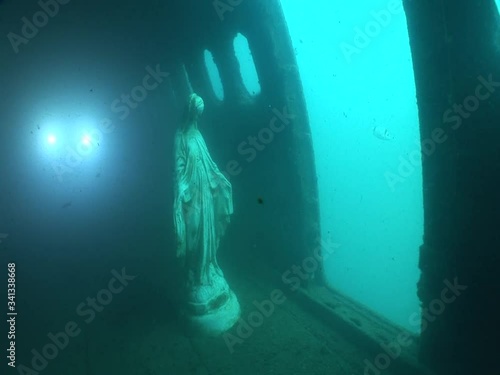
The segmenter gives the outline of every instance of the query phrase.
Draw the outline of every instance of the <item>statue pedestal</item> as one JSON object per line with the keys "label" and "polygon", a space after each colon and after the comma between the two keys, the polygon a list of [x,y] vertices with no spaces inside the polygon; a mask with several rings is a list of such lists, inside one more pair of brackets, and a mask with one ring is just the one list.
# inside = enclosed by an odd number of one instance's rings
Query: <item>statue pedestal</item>
{"label": "statue pedestal", "polygon": [[187,298],[181,312],[181,316],[187,327],[190,334],[199,335],[217,336],[227,331],[237,322],[240,317],[241,312],[239,303],[236,296],[229,287],[226,281],[222,275],[217,274],[212,277],[211,284],[198,286],[188,287],[187,294]]}
{"label": "statue pedestal", "polygon": [[226,302],[218,308],[201,315],[185,314],[186,322],[189,332],[196,335],[218,336],[229,330],[238,320],[240,316],[240,307],[237,299],[234,293],[230,291]]}

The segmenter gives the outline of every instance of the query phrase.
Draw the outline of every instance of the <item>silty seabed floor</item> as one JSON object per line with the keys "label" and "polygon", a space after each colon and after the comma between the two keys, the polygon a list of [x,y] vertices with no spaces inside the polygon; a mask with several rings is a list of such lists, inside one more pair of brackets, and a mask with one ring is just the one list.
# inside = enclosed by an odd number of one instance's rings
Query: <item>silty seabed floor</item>
{"label": "silty seabed floor", "polygon": [[[231,347],[224,338],[189,338],[183,334],[177,321],[166,314],[162,316],[155,310],[150,315],[142,313],[138,319],[132,314],[125,314],[120,317],[102,314],[62,352],[49,365],[41,374],[60,375],[164,375],[171,374],[220,375],[289,374],[300,375],[362,375],[365,368],[364,360],[372,357],[335,332],[332,328],[302,309],[294,300],[291,295],[280,305],[276,305],[273,313],[268,317],[245,338]],[[271,292],[284,286],[267,284],[261,280],[257,281],[252,275],[239,273],[227,278],[240,301],[242,309],[242,318],[246,321],[250,313],[258,311],[254,303],[269,299]],[[236,326],[228,332],[238,337]],[[393,375],[390,368],[383,375]]]}

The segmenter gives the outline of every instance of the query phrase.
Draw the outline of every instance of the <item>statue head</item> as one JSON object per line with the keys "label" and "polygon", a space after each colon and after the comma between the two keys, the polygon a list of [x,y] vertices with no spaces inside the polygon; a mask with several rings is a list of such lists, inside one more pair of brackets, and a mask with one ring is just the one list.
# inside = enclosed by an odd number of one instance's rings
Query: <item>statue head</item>
{"label": "statue head", "polygon": [[196,126],[197,121],[202,114],[204,110],[204,102],[202,98],[195,93],[191,93],[193,94],[189,95],[184,118],[184,126],[188,127],[193,125]]}

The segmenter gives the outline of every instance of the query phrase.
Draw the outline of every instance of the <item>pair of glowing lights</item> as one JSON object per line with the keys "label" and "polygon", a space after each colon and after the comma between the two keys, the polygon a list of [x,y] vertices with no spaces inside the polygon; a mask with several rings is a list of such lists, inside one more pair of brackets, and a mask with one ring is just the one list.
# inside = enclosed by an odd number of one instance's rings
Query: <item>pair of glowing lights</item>
{"label": "pair of glowing lights", "polygon": [[[91,144],[92,140],[90,136],[88,135],[84,135],[81,140],[82,144],[86,146],[88,146]],[[57,139],[55,135],[54,134],[50,134],[47,139],[47,142],[52,145],[56,143],[57,141]]]}

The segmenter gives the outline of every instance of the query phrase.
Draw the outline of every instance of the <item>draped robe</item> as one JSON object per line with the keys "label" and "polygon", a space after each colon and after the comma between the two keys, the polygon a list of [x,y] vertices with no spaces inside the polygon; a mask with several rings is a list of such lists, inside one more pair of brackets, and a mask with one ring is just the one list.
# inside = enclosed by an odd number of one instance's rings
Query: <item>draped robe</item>
{"label": "draped robe", "polygon": [[233,212],[232,191],[231,184],[219,170],[209,153],[202,135],[194,125],[176,132],[174,150],[175,162],[174,222],[177,240],[177,256],[183,259],[189,278],[190,283],[196,285],[209,285],[214,272],[223,275],[216,261],[217,250],[220,240],[223,235],[230,220],[230,216]]}

